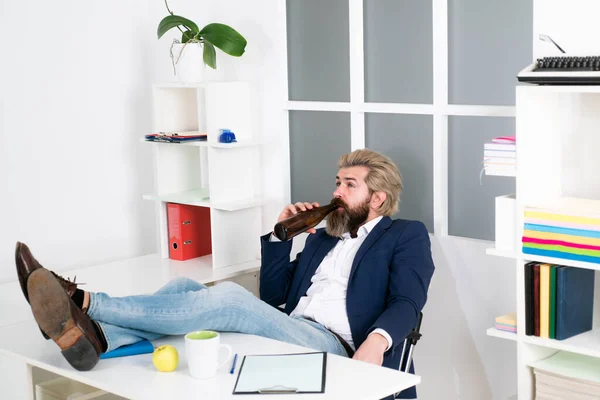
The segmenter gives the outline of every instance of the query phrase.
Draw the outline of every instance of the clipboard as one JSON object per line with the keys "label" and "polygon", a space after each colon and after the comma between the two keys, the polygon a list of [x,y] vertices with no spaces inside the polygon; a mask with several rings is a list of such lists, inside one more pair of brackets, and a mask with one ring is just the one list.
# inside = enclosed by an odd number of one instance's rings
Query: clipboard
{"label": "clipboard", "polygon": [[243,358],[232,394],[298,394],[325,393],[327,352],[312,352],[307,353],[264,355],[247,355]]}

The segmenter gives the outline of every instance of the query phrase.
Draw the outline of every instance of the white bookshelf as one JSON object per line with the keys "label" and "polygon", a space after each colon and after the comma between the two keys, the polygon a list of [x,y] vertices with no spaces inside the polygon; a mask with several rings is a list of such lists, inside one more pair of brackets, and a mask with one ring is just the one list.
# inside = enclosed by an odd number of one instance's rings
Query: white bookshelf
{"label": "white bookshelf", "polygon": [[[183,262],[189,265],[202,265],[214,270],[232,269],[238,272],[255,273],[260,252],[258,239],[261,233],[261,207],[267,202],[262,194],[260,165],[261,138],[257,135],[256,125],[251,112],[253,101],[249,84],[245,82],[209,82],[196,84],[158,84],[153,86],[153,131],[148,133],[179,131],[199,131],[207,133],[207,140],[181,143],[171,143],[142,141],[153,150],[155,184],[153,193],[144,194],[143,199],[155,202],[158,228],[159,257],[168,259],[170,244],[168,235],[167,202],[210,208],[212,255]],[[229,129],[235,134],[237,143],[219,143],[220,129]]]}
{"label": "white bookshelf", "polygon": [[191,141],[179,143],[172,143],[156,141],[149,141],[145,139],[140,139],[140,142],[151,144],[156,144],[168,146],[172,146],[174,145],[179,146],[204,147],[208,147],[226,149],[234,149],[244,147],[248,147],[264,145],[262,141],[254,140],[237,140],[237,134],[236,136],[236,142],[228,143],[210,143],[207,141]]}
{"label": "white bookshelf", "polygon": [[488,336],[504,339],[509,340],[516,341],[517,339],[517,334],[515,333],[500,330],[492,327],[493,328],[488,328],[487,332],[486,332]]}
{"label": "white bookshelf", "polygon": [[516,135],[518,143],[517,149],[516,200],[516,230],[510,233],[517,251],[503,251],[492,248],[485,250],[487,254],[514,259],[517,279],[516,294],[518,334],[512,334],[491,328],[486,331],[489,336],[517,341],[518,400],[533,400],[535,383],[530,365],[559,351],[565,351],[600,358],[600,287],[596,277],[593,330],[561,341],[525,335],[525,293],[524,264],[535,261],[595,270],[600,270],[600,264],[523,254],[521,240],[523,236],[524,210],[531,207],[589,216],[600,215],[600,181],[597,177],[597,172],[600,168],[600,159],[596,150],[600,147],[600,96],[600,86],[544,86],[529,85],[516,87]]}

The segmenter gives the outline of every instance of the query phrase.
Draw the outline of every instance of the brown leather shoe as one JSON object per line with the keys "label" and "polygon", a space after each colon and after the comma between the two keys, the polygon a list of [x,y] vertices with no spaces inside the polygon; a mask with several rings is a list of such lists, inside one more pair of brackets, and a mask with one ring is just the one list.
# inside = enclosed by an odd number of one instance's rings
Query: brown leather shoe
{"label": "brown leather shoe", "polygon": [[27,280],[27,290],[32,311],[36,321],[40,327],[60,348],[63,356],[76,369],[82,371],[91,370],[98,362],[102,349],[101,341],[98,337],[93,326],[93,321],[74,303],[61,284],[51,272],[43,268],[32,271]]}
{"label": "brown leather shoe", "polygon": [[[44,268],[33,256],[28,246],[21,242],[17,242],[15,253],[15,261],[17,269],[17,273],[23,293],[29,303],[29,299],[27,291],[27,279],[32,272],[40,268]],[[75,280],[65,279],[55,273],[50,271],[57,279],[69,296],[72,296],[75,292],[78,285]]]}
{"label": "brown leather shoe", "polygon": [[18,278],[20,283],[21,288],[26,300],[29,302],[29,299],[27,291],[27,280],[30,274],[34,271],[40,268],[43,268],[32,255],[28,247],[23,243],[17,242],[15,250],[15,260]]}
{"label": "brown leather shoe", "polygon": [[[29,298],[27,288],[27,281],[32,272],[43,267],[33,256],[28,246],[21,242],[17,242],[15,250],[15,260],[18,278],[21,286],[24,297],[29,303]],[[77,288],[77,283],[63,278],[51,271],[50,271],[56,278],[68,295],[72,296]],[[49,338],[42,330],[42,333],[45,339],[49,339]]]}

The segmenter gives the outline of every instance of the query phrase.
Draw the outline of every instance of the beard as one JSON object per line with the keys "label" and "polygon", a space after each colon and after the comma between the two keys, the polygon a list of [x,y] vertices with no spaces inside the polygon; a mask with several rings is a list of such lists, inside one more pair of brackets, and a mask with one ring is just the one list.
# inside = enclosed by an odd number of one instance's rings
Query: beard
{"label": "beard", "polygon": [[326,222],[326,233],[334,237],[341,237],[346,232],[350,232],[352,238],[356,237],[356,233],[359,227],[367,220],[371,206],[369,204],[371,199],[370,197],[362,203],[353,208],[351,208],[345,203],[339,199],[335,199],[334,201],[341,205],[344,211],[340,212],[337,210],[328,215]]}

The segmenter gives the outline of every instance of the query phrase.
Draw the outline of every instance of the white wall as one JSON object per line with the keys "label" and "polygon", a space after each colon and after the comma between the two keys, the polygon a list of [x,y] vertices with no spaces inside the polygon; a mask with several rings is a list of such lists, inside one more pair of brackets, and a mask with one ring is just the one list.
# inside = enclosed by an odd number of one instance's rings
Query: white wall
{"label": "white wall", "polygon": [[596,0],[571,0],[567,2],[563,0],[534,0],[534,24],[533,28],[534,38],[534,57],[561,55],[560,51],[550,43],[538,40],[539,34],[547,34],[570,55],[600,55],[600,41],[598,41],[597,24],[597,18],[600,12],[600,3]]}
{"label": "white wall", "polygon": [[149,151],[138,143],[139,137],[150,129],[150,84],[154,71],[150,49],[156,42],[153,38],[154,21],[149,18],[150,13],[158,16],[158,10],[149,10],[145,2],[79,2],[69,1],[43,2],[26,0],[18,2],[1,1],[0,6],[0,47],[4,53],[0,74],[0,127],[0,169],[3,173],[0,201],[0,281],[15,280],[13,253],[16,240],[25,241],[46,265],[59,269],[102,262],[149,252],[154,248],[152,207],[140,200],[141,193],[151,189],[151,176],[145,173]]}
{"label": "white wall", "polygon": [[516,311],[516,280],[513,260],[485,255],[485,249],[494,245],[490,242],[452,237],[432,237],[432,251],[436,269],[425,308],[422,328],[423,338],[416,348],[415,361],[418,374],[422,376],[422,384],[418,386],[419,399],[454,399],[458,400],[507,399],[516,394],[516,343],[486,336],[486,330],[494,325],[494,317]]}
{"label": "white wall", "polygon": [[[151,253],[156,250],[154,204],[140,198],[153,190],[151,147],[138,140],[152,129],[151,84],[174,80],[168,49],[175,33],[168,34],[159,41],[156,37],[157,23],[167,14],[163,1],[126,1],[106,0],[101,2],[0,0],[0,48],[3,54],[0,66],[0,256],[0,282],[16,280],[13,252],[16,240],[27,242],[43,264],[58,271]],[[248,39],[246,54],[241,58],[231,58],[217,50],[221,77],[225,79],[247,79],[254,83],[257,93],[259,133],[271,143],[263,153],[265,192],[272,200],[264,209],[265,228],[271,225],[282,207],[285,168],[281,167],[286,150],[278,143],[286,114],[280,109],[283,98],[285,65],[281,61],[281,51],[286,47],[279,34],[285,21],[277,17],[281,2],[276,0],[243,1],[239,0],[172,0],[168,3],[173,11],[196,21],[199,27],[214,21],[230,24]],[[26,398],[24,372],[0,356],[0,386],[9,390],[0,397],[14,399]]]}
{"label": "white wall", "polygon": [[[162,1],[36,2],[27,0],[18,2],[1,1],[0,6],[1,49],[4,55],[0,71],[0,168],[3,175],[0,198],[0,283],[15,279],[13,253],[16,240],[27,242],[44,264],[58,270],[100,263],[153,252],[155,248],[154,208],[151,203],[141,200],[141,194],[153,191],[150,147],[138,142],[141,136],[151,130],[151,83],[174,80],[168,50],[175,31],[157,41],[156,26],[167,13]],[[281,86],[283,68],[279,51],[282,47],[278,34],[277,1],[212,1],[194,2],[180,0],[169,2],[173,10],[195,20],[200,26],[215,21],[231,24],[248,38],[247,52],[241,59],[231,58],[217,50],[221,72],[226,79],[248,79],[256,83],[262,110],[259,120],[259,132],[270,139],[277,138],[285,113],[275,111],[282,97]],[[280,151],[267,151],[264,163],[269,166],[267,196],[281,198],[283,182]],[[267,207],[265,220],[270,221],[282,203],[275,199],[275,205]]]}

